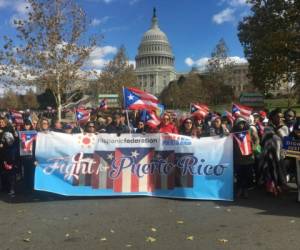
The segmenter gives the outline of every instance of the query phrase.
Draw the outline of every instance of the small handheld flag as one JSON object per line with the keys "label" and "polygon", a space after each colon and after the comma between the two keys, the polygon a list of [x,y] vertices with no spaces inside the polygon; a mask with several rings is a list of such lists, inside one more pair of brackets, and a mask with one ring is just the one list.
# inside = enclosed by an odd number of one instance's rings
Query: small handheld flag
{"label": "small handheld flag", "polygon": [[89,121],[90,116],[90,112],[88,110],[81,108],[77,109],[76,110],[76,119],[78,123],[85,123]]}
{"label": "small handheld flag", "polygon": [[232,107],[232,115],[236,117],[239,116],[241,116],[247,119],[248,119],[251,114],[253,109],[247,106],[246,106],[239,104],[233,104]]}
{"label": "small handheld flag", "polygon": [[108,108],[107,101],[106,97],[105,99],[102,99],[99,104],[99,109],[102,110],[107,110]]}
{"label": "small handheld flag", "polygon": [[190,106],[190,111],[193,117],[194,116],[204,119],[203,118],[208,115],[209,111],[209,109],[207,105],[201,104],[193,104],[193,102]]}
{"label": "small handheld flag", "polygon": [[153,111],[143,110],[141,117],[141,121],[142,121],[148,126],[152,128],[156,128],[160,124],[160,120],[157,116]]}
{"label": "small handheld flag", "polygon": [[23,116],[20,112],[16,111],[11,111],[10,114],[11,116],[12,122],[18,125],[20,125],[24,124]]}

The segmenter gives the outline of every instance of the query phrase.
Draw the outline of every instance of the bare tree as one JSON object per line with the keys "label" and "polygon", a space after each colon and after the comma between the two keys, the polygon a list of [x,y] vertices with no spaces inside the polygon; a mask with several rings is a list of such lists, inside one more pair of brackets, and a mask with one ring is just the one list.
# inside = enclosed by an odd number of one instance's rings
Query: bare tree
{"label": "bare tree", "polygon": [[38,89],[49,89],[53,92],[58,110],[59,119],[61,119],[61,113],[63,102],[63,98],[67,92],[81,88],[73,85],[81,78],[82,67],[99,40],[97,37],[87,37],[86,32],[87,26],[86,15],[83,9],[76,4],[73,0],[28,0],[28,15],[26,19],[14,21],[18,35],[16,40],[6,37],[4,38],[6,42],[3,49],[0,54],[0,58],[3,62],[1,71],[13,78],[18,74],[23,83],[36,85]]}

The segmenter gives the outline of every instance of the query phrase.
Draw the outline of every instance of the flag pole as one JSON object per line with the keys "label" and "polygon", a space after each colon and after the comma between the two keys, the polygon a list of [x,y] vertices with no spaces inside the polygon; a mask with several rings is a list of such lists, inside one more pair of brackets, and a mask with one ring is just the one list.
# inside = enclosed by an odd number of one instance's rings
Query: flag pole
{"label": "flag pole", "polygon": [[[129,121],[129,117],[128,110],[129,109],[125,108],[126,115],[127,123],[129,129],[130,135],[132,133]],[[124,86],[122,87],[123,95],[123,103],[124,107],[126,107],[125,92]]]}

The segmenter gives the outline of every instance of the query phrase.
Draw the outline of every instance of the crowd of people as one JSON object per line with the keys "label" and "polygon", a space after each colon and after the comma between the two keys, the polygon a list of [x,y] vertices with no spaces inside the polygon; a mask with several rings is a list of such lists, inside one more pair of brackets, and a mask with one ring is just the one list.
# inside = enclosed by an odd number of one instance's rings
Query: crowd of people
{"label": "crowd of people", "polygon": [[295,158],[286,157],[282,152],[283,138],[289,136],[295,139],[300,139],[300,120],[293,109],[289,109],[284,112],[280,109],[275,109],[268,113],[264,111],[254,112],[248,117],[238,116],[233,120],[226,115],[215,112],[209,112],[205,117],[193,116],[185,116],[179,117],[169,111],[161,115],[159,126],[148,126],[147,122],[141,119],[141,115],[138,111],[127,114],[125,112],[103,113],[96,111],[91,113],[89,121],[84,124],[77,122],[62,122],[54,116],[50,117],[42,112],[37,115],[29,111],[23,113],[23,124],[15,123],[7,112],[0,115],[0,161],[1,191],[7,193],[11,196],[15,196],[16,182],[22,178],[25,190],[32,193],[34,180],[34,170],[37,163],[35,157],[35,142],[33,146],[32,155],[20,156],[19,147],[20,140],[18,132],[35,130],[41,132],[51,131],[70,134],[81,133],[111,133],[119,135],[125,133],[171,133],[200,138],[208,136],[219,136],[240,135],[246,132],[249,136],[252,149],[250,154],[243,154],[237,140],[233,140],[234,144],[233,151],[234,159],[235,189],[236,196],[247,198],[249,188],[257,186],[264,187],[266,191],[276,196],[288,189],[287,182],[292,181],[297,182],[295,171]]}

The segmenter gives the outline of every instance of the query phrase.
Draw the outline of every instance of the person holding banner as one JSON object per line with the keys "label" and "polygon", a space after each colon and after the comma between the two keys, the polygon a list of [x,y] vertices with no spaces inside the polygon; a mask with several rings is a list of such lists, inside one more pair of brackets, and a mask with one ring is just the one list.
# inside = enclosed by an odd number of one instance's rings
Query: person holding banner
{"label": "person holding banner", "polygon": [[181,125],[179,132],[180,135],[191,136],[191,137],[195,137],[197,136],[196,131],[196,129],[193,122],[191,118],[186,118]]}
{"label": "person holding banner", "polygon": [[85,128],[85,132],[88,133],[97,134],[96,127],[96,126],[95,122],[90,121],[90,122],[87,123]]}
{"label": "person holding banner", "polygon": [[162,118],[161,123],[159,126],[159,131],[157,132],[164,133],[169,133],[178,134],[178,131],[176,126],[171,122],[171,118],[170,114],[166,113],[165,113]]}
{"label": "person holding banner", "polygon": [[212,123],[211,127],[209,129],[209,133],[208,131],[209,136],[224,136],[229,135],[229,131],[226,126],[222,124],[221,117],[219,115],[215,114],[212,117],[211,121]]}
{"label": "person holding banner", "polygon": [[37,132],[34,130],[30,121],[31,120],[25,120],[24,124],[24,128],[23,130],[19,132],[20,136],[20,150],[21,166],[23,167],[25,190],[31,193],[34,189],[34,183],[35,161],[36,161],[35,156],[36,136]]}
{"label": "person holding banner", "polygon": [[50,127],[49,120],[46,118],[44,117],[40,119],[39,126],[39,131],[42,132],[46,133],[50,131]]}
{"label": "person holding banner", "polygon": [[8,193],[12,197],[16,196],[15,195],[16,172],[17,167],[16,162],[16,157],[14,148],[14,144],[15,140],[13,128],[9,125],[7,119],[4,117],[0,117],[0,165],[1,187],[1,191]]}
{"label": "person holding banner", "polygon": [[113,123],[109,124],[106,128],[106,132],[109,133],[115,133],[119,135],[123,133],[129,133],[129,127],[127,125],[123,124],[122,125],[122,120],[121,115],[117,114],[115,114]]}

